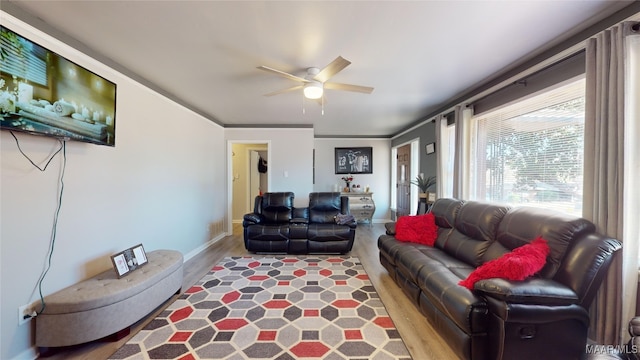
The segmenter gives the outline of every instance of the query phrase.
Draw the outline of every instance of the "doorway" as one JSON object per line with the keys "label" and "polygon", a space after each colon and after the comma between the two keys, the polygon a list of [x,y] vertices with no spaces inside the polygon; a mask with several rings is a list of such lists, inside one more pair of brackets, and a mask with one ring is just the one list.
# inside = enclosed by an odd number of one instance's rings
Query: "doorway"
{"label": "doorway", "polygon": [[398,218],[402,216],[409,215],[411,212],[411,204],[410,200],[411,186],[411,145],[407,144],[397,149],[397,156],[396,171],[397,175],[396,190],[397,188],[396,197],[396,213]]}
{"label": "doorway", "polygon": [[248,207],[249,212],[253,210],[254,203],[254,199],[266,191],[268,187],[268,181],[267,177],[268,167],[268,151],[264,150],[260,151],[249,148],[247,151],[249,152],[249,166],[248,171],[249,175],[248,180],[248,190],[249,194],[248,199],[249,200]]}
{"label": "doorway", "polygon": [[417,211],[418,191],[417,187],[411,186],[411,180],[416,178],[419,171],[419,139],[415,139],[411,141],[392,148],[392,170],[391,174],[392,178],[391,199],[392,219],[396,220],[401,216],[413,214]]}
{"label": "doorway", "polygon": [[263,142],[249,141],[229,141],[228,146],[228,209],[228,227],[230,234],[233,230],[233,224],[242,222],[244,214],[252,212],[256,195],[269,191],[270,175],[269,169],[270,155],[270,143],[267,141]]}

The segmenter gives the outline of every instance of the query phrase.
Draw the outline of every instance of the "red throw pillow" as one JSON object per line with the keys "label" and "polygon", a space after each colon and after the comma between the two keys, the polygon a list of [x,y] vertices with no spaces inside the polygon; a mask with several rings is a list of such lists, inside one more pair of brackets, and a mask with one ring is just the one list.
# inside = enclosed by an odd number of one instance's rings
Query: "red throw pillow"
{"label": "red throw pillow", "polygon": [[413,216],[403,216],[399,218],[396,224],[396,232],[395,236],[397,240],[405,242],[411,242],[434,246],[437,236],[437,227],[435,223],[435,216],[431,213],[426,213],[428,214]]}
{"label": "red throw pillow", "polygon": [[461,280],[458,284],[472,290],[475,283],[480,280],[490,278],[501,278],[509,280],[522,280],[538,272],[546,264],[546,258],[550,251],[546,240],[541,237],[538,237],[530,243],[519,247],[504,255],[496,259],[491,260],[476,268],[465,280]]}

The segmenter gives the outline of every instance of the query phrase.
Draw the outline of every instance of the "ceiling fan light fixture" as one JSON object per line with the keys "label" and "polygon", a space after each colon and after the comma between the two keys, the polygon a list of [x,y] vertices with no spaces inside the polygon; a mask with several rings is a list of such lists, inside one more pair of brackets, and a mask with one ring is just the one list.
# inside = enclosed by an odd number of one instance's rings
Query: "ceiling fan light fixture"
{"label": "ceiling fan light fixture", "polygon": [[305,84],[304,87],[303,91],[306,98],[311,99],[318,99],[322,97],[323,93],[323,88],[322,83],[316,81],[312,81]]}

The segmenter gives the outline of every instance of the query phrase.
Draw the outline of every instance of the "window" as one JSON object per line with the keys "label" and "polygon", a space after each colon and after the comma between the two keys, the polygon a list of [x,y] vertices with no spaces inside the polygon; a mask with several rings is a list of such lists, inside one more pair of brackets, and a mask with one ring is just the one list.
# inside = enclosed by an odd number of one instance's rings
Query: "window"
{"label": "window", "polygon": [[480,114],[474,118],[477,133],[473,151],[475,157],[472,184],[476,200],[505,203],[513,205],[524,204],[531,206],[542,206],[578,215],[582,215],[582,188],[584,133],[584,80],[579,80],[485,114]]}
{"label": "window", "polygon": [[625,63],[626,70],[625,79],[626,83],[625,94],[625,123],[624,146],[625,159],[624,168],[624,183],[625,199],[623,215],[625,247],[630,251],[634,248],[639,249],[638,258],[638,264],[640,264],[640,247],[637,243],[640,238],[640,223],[637,218],[640,211],[640,191],[637,185],[637,180],[640,176],[640,145],[637,140],[640,136],[640,36],[636,35],[627,37],[626,41],[627,51]]}

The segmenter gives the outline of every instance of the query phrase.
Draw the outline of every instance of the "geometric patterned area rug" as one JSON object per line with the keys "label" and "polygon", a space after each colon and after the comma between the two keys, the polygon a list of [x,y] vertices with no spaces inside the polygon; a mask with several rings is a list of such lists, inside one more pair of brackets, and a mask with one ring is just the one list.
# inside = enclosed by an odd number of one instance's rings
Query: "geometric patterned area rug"
{"label": "geometric patterned area rug", "polygon": [[272,359],[281,360],[295,359],[366,360],[412,359],[358,258],[335,256],[273,256],[268,257],[227,257],[116,352],[109,359],[178,359],[183,360],[206,359]]}

